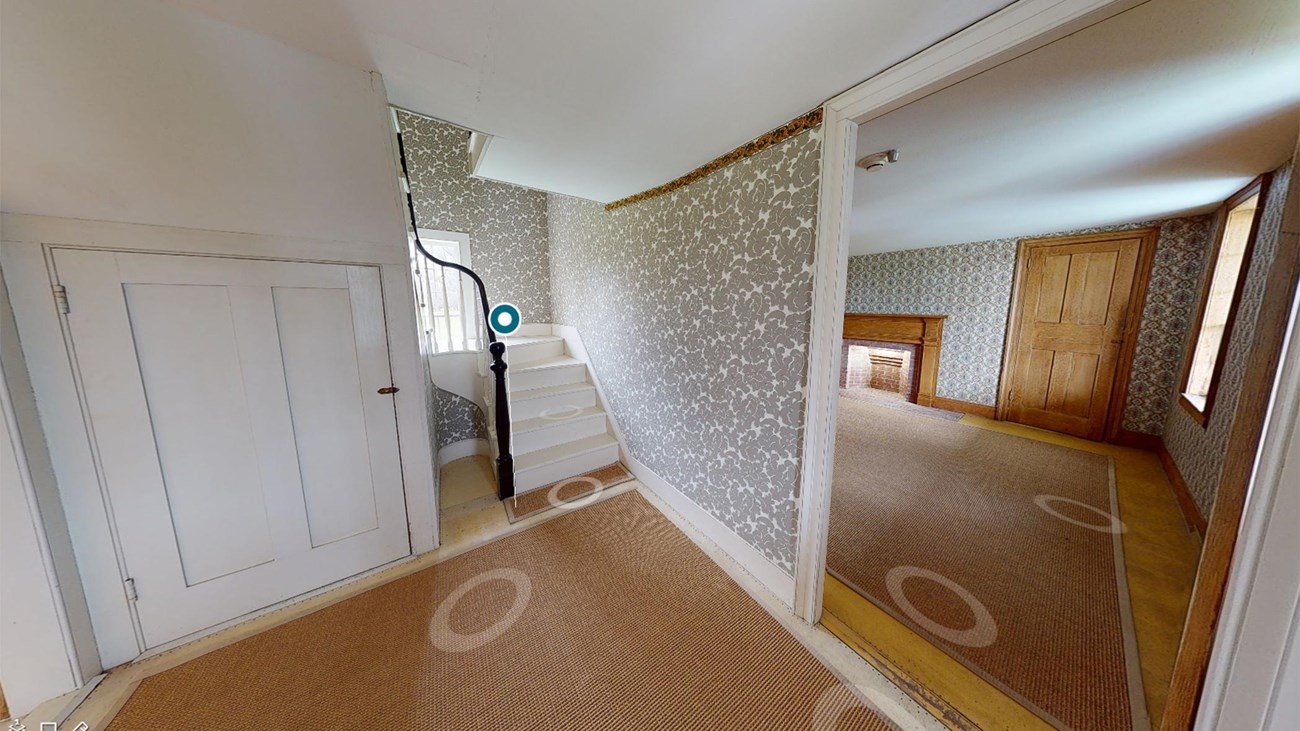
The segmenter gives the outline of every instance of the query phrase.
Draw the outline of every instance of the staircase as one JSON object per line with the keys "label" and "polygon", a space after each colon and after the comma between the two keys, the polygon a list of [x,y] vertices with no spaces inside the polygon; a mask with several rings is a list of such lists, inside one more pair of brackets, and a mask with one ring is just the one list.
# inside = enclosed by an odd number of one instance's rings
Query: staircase
{"label": "staircase", "polygon": [[[500,338],[506,345],[507,381],[516,495],[617,463],[619,459],[618,443],[610,429],[607,416],[589,379],[587,364],[567,353],[564,338],[553,335],[517,335]],[[488,442],[493,445],[494,465],[496,440],[494,432]]]}

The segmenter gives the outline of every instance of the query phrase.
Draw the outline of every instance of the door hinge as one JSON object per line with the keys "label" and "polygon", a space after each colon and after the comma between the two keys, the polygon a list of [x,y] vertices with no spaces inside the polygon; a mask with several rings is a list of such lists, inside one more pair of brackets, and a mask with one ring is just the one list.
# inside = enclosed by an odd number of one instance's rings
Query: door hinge
{"label": "door hinge", "polygon": [[139,597],[134,578],[128,578],[124,580],[124,585],[127,597],[129,601],[137,601]]}
{"label": "door hinge", "polygon": [[57,310],[61,314],[68,314],[70,309],[67,297],[67,291],[65,285],[57,284],[53,286],[53,294]]}

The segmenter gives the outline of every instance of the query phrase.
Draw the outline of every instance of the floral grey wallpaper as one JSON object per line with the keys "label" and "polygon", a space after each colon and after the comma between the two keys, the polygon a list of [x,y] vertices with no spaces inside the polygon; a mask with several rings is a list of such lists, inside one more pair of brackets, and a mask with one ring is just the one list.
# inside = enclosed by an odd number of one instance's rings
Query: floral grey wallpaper
{"label": "floral grey wallpaper", "polygon": [[[1019,237],[939,247],[850,257],[848,270],[846,311],[891,314],[947,314],[937,391],[939,396],[992,406],[996,403]],[[1208,217],[1200,216],[1042,234],[1046,236],[1081,234],[1158,225],[1161,230],[1140,329],[1123,425],[1130,430],[1151,434],[1161,434],[1181,362],[1183,342],[1196,304],[1194,298],[1208,236]]]}
{"label": "floral grey wallpaper", "polygon": [[552,319],[546,192],[474,177],[468,174],[468,132],[462,128],[405,112],[397,113],[403,134],[417,219],[421,228],[469,233],[473,268],[484,280],[491,303],[508,301],[519,307],[525,322],[549,323]]}
{"label": "floral grey wallpaper", "polygon": [[598,203],[557,195],[550,197],[551,284],[557,322],[578,327],[632,454],[787,571],[793,573],[806,359],[810,328],[813,250],[818,199],[820,128],[803,133],[667,195],[608,212]]}
{"label": "floral grey wallpaper", "polygon": [[459,395],[433,386],[433,410],[436,426],[436,448],[440,449],[450,444],[468,439],[479,438],[486,439],[488,434],[485,416],[482,411],[474,402]]}
{"label": "floral grey wallpaper", "polygon": [[[1246,282],[1229,343],[1215,404],[1205,427],[1198,424],[1181,408],[1170,408],[1165,426],[1164,441],[1202,514],[1208,518],[1212,508],[1242,385],[1246,363],[1250,357],[1250,347],[1262,299],[1265,280],[1277,248],[1287,190],[1294,170],[1293,161],[1275,172],[1265,202],[1255,246],[1246,275]],[[1208,268],[1208,262],[1202,262],[1196,283],[1190,287],[1193,299],[1200,295],[1202,281]],[[1180,351],[1190,347],[1190,327],[1181,339]],[[1170,386],[1169,399],[1175,399],[1178,382]]]}

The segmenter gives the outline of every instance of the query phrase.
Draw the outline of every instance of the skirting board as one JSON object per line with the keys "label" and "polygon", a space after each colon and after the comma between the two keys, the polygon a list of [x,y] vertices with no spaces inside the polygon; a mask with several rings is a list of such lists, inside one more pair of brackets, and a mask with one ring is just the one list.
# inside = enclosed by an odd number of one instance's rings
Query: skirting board
{"label": "skirting board", "polygon": [[776,598],[788,607],[794,607],[794,579],[732,530],[630,454],[620,426],[602,386],[595,366],[590,359],[581,334],[572,326],[553,324],[550,331],[564,338],[569,354],[588,364],[588,372],[602,406],[606,411],[611,430],[618,441],[622,460],[635,477],[700,533],[710,538],[718,548],[724,552],[768,589]]}
{"label": "skirting board", "polygon": [[732,530],[642,463],[629,455],[625,455],[628,467],[634,476],[657,496],[675,510],[699,532],[710,539],[720,549],[727,554],[746,571],[753,576],[787,607],[794,607],[795,580]]}
{"label": "skirting board", "polygon": [[1148,434],[1122,429],[1113,442],[1119,445],[1153,452],[1158,456],[1175,498],[1189,528],[1199,533],[1204,539],[1208,526],[1207,521],[1200,511],[1173,457],[1168,450],[1161,436]]}
{"label": "skirting board", "polygon": [[936,396],[933,401],[932,407],[940,409],[979,416],[991,419],[996,419],[996,407],[965,401]]}
{"label": "skirting board", "polygon": [[486,439],[472,438],[451,443],[438,450],[438,463],[440,467],[456,460],[471,456],[489,454],[489,446]]}
{"label": "skirting board", "polygon": [[1196,503],[1173,457],[1165,445],[1164,441],[1160,438],[1156,452],[1167,475],[1176,499],[1188,525],[1199,533],[1204,539],[1208,528],[1208,523]]}

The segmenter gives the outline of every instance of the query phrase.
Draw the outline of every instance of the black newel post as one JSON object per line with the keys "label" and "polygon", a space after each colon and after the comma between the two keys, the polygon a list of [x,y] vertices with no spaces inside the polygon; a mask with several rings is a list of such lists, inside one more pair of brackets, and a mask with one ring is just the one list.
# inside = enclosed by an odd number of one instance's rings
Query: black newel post
{"label": "black newel post", "polygon": [[513,460],[510,441],[510,423],[507,388],[505,375],[508,367],[504,360],[506,347],[503,342],[497,341],[490,344],[489,349],[492,359],[490,368],[495,375],[495,394],[494,401],[498,454],[497,463],[499,483],[499,496],[502,500],[515,496],[514,484]]}

